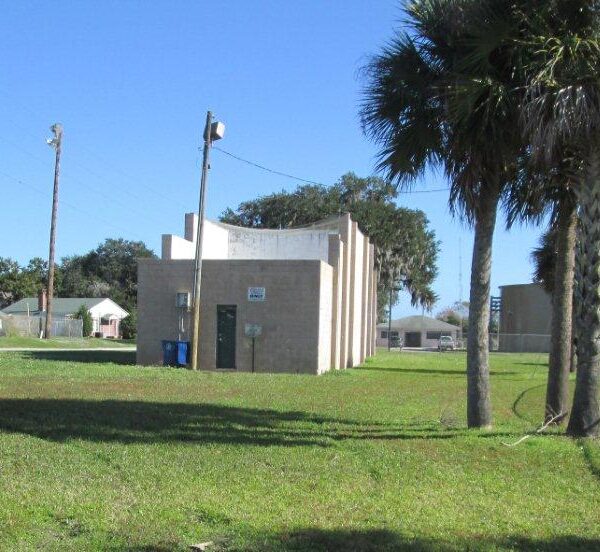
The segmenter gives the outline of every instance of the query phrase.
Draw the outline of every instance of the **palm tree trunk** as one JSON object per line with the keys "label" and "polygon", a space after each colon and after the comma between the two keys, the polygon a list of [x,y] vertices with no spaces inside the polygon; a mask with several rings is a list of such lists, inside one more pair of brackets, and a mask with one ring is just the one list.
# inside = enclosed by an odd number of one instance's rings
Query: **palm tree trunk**
{"label": "palm tree trunk", "polygon": [[468,341],[467,346],[467,421],[469,427],[490,428],[492,423],[489,378],[489,350],[490,288],[493,233],[494,233],[499,193],[498,189],[489,189],[481,196],[476,214],[475,229],[471,274]]}
{"label": "palm tree trunk", "polygon": [[[571,334],[572,338],[571,343],[571,351],[570,368],[570,372],[573,373],[576,371],[577,361],[577,338],[576,323],[575,308],[575,304],[573,304],[572,309],[572,321]],[[575,279],[575,270],[574,272],[574,281]]]}
{"label": "palm tree trunk", "polygon": [[[573,283],[574,279],[577,218],[575,206],[570,201],[563,201],[559,208],[557,224],[557,254],[554,275],[554,290],[552,296],[552,313],[551,336],[545,412],[545,421],[549,420],[568,411],[568,382],[571,365],[572,339]],[[561,416],[555,423],[561,423],[565,416]]]}
{"label": "palm tree trunk", "polygon": [[577,188],[580,234],[576,262],[576,291],[575,300],[577,312],[577,348],[578,358],[575,393],[567,433],[572,436],[595,437],[600,436],[600,405],[598,396],[600,373],[600,154],[596,146],[591,151],[583,182]]}

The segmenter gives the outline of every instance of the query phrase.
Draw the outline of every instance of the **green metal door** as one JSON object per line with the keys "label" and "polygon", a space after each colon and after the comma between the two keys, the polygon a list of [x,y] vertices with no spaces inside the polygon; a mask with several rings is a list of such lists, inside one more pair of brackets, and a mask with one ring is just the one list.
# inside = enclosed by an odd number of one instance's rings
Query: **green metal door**
{"label": "green metal door", "polygon": [[237,307],[234,305],[217,305],[217,361],[216,368],[234,369],[236,367],[235,362],[236,336],[236,329]]}

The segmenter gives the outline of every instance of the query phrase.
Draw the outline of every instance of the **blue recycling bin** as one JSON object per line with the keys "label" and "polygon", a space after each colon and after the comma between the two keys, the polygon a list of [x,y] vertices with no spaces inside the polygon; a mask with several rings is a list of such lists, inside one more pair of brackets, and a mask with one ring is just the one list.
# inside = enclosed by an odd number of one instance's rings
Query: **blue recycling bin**
{"label": "blue recycling bin", "polygon": [[166,340],[162,340],[163,362],[163,366],[179,366],[177,367],[186,366],[189,362],[189,341]]}
{"label": "blue recycling bin", "polygon": [[187,366],[189,362],[189,356],[190,350],[188,341],[177,341],[177,366]]}
{"label": "blue recycling bin", "polygon": [[163,364],[165,366],[175,366],[177,358],[177,352],[176,341],[166,340],[162,340]]}

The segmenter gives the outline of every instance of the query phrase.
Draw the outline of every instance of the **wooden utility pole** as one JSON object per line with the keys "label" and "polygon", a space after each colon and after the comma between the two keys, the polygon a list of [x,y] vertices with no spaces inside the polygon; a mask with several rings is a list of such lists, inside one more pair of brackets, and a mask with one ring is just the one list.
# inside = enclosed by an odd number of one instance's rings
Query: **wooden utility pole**
{"label": "wooden utility pole", "polygon": [[51,325],[52,307],[54,287],[54,275],[55,267],[54,263],[55,255],[56,223],[58,207],[58,197],[61,149],[63,131],[61,123],[55,123],[50,129],[54,135],[54,139],[48,140],[48,144],[55,149],[55,166],[51,222],[49,251],[48,274],[48,284],[47,307],[44,336],[47,339],[51,337]]}
{"label": "wooden utility pole", "polygon": [[205,211],[205,199],[207,183],[207,178],[209,166],[209,154],[212,141],[211,131],[212,119],[212,114],[209,110],[207,113],[204,135],[203,160],[199,204],[199,217],[196,238],[196,247],[194,277],[194,290],[192,304],[193,309],[192,322],[191,351],[191,370],[198,370],[199,334],[200,336],[200,304],[202,260],[202,248],[203,230]]}

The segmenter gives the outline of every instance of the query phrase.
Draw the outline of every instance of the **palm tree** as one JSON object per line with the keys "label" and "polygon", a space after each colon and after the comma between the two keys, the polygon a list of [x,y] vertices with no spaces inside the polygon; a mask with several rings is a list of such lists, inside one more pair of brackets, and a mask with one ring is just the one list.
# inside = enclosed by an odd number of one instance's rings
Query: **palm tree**
{"label": "palm tree", "polygon": [[578,0],[555,0],[546,4],[543,11],[531,19],[531,27],[528,38],[532,52],[527,65],[527,71],[531,76],[523,105],[525,129],[532,146],[533,155],[546,162],[560,156],[565,144],[572,146],[583,161],[583,176],[574,187],[579,219],[579,245],[576,256],[575,302],[577,310],[578,360],[575,393],[567,432],[574,436],[600,436],[600,405],[598,397],[600,372],[600,8],[597,2]]}
{"label": "palm tree", "polygon": [[529,158],[522,159],[523,165],[520,180],[509,191],[506,203],[507,211],[507,224],[509,228],[517,221],[539,223],[545,214],[550,214],[549,230],[542,237],[542,246],[534,251],[533,257],[537,272],[537,278],[551,295],[552,307],[549,366],[545,407],[545,421],[554,420],[558,425],[567,417],[569,392],[568,383],[572,362],[572,340],[573,284],[575,272],[575,252],[577,221],[575,199],[572,189],[580,177],[579,161],[572,157],[564,157],[561,152],[561,159],[556,159],[556,167],[551,170],[536,171]]}
{"label": "palm tree", "polygon": [[510,66],[502,51],[490,51],[485,46],[485,34],[498,28],[497,18],[510,13],[511,2],[498,1],[504,8],[492,12],[479,2],[463,0],[422,0],[409,3],[405,9],[409,32],[399,34],[365,69],[368,80],[361,115],[365,132],[380,145],[378,168],[399,186],[408,187],[431,166],[442,168],[451,182],[450,208],[475,228],[471,274],[467,370],[467,419],[469,427],[490,427],[492,422],[489,377],[489,302],[493,235],[498,205],[505,189],[516,175],[515,161],[522,146],[517,126],[518,114],[512,88],[506,84],[511,78]]}
{"label": "palm tree", "polygon": [[566,414],[556,421],[561,423],[568,412],[568,383],[569,373],[574,372],[576,365],[576,338],[573,300],[575,275],[575,258],[578,221],[575,197],[571,192],[568,205],[559,205],[561,212],[549,229],[543,234],[541,246],[535,249],[532,255],[535,267],[535,277],[552,296],[552,307],[551,350],[549,360],[549,369],[546,400],[545,420],[560,414]]}
{"label": "palm tree", "polygon": [[554,290],[555,267],[557,254],[556,235],[556,228],[551,223],[540,237],[537,246],[531,251],[531,260],[533,264],[533,280],[540,285],[551,296]]}

